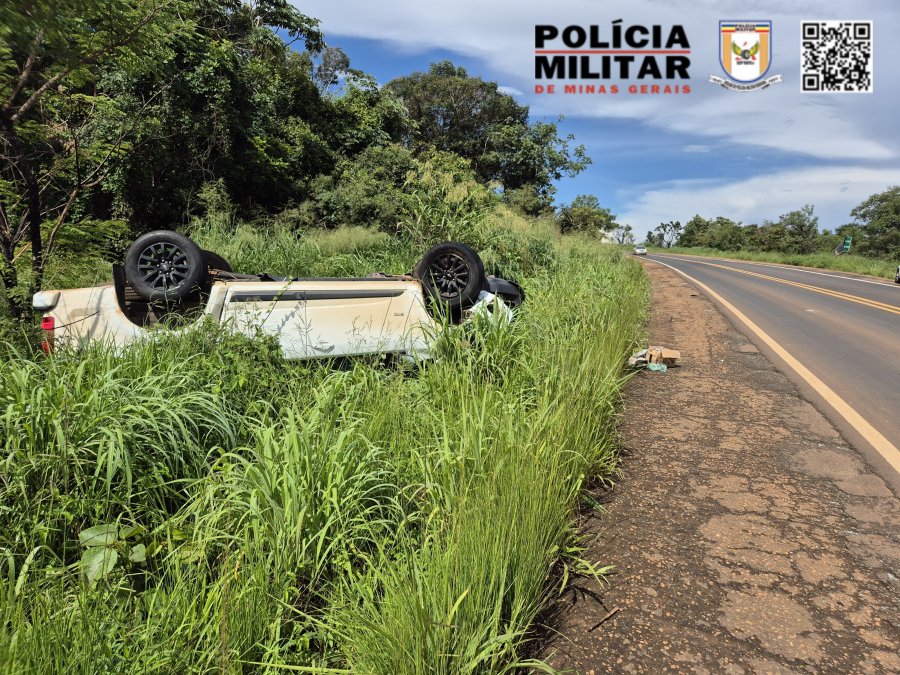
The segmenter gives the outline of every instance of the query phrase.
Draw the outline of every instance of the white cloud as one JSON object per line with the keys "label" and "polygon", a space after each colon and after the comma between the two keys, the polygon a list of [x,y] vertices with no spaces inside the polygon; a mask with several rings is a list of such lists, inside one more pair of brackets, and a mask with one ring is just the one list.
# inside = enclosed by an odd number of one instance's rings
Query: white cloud
{"label": "white cloud", "polygon": [[[482,61],[486,75],[499,81],[537,116],[589,118],[602,130],[605,120],[615,119],[616,137],[603,133],[579,137],[598,162],[613,155],[616,162],[652,161],[654,141],[676,146],[691,162],[725,153],[739,159],[754,154],[746,177],[719,173],[722,162],[709,163],[708,177],[696,180],[673,180],[630,188],[617,192],[619,221],[631,223],[641,234],[664,220],[686,220],[698,212],[706,216],[724,215],[746,222],[760,222],[810,203],[815,204],[821,227],[831,228],[849,221],[849,210],[870,195],[900,181],[900,136],[896,132],[896,111],[900,109],[900,87],[893,86],[900,57],[900,41],[891,37],[900,31],[900,15],[893,1],[861,0],[851,6],[837,0],[782,0],[777,6],[757,0],[632,0],[601,4],[591,0],[567,0],[529,5],[518,0],[457,0],[452,3],[424,3],[419,0],[396,0],[386,3],[304,0],[300,10],[321,19],[328,38],[339,43],[339,35],[381,40],[406,53],[424,53],[435,49],[448,50]],[[628,24],[683,24],[691,43],[691,95],[536,95],[534,91],[534,24],[561,26],[597,24],[605,32],[616,18]],[[874,19],[875,94],[809,95],[799,91],[800,20],[841,18]],[[784,81],[752,94],[731,92],[706,81],[721,70],[718,54],[718,21],[735,18],[773,20],[773,59],[770,74],[783,74]],[[747,146],[771,150],[771,162],[760,169],[760,152]],[[621,131],[630,119],[636,122],[631,132]],[[595,190],[609,189],[609,184],[595,183]],[[676,162],[672,165],[673,179],[679,170]]]}
{"label": "white cloud", "polygon": [[505,94],[516,97],[520,97],[524,96],[524,92],[514,87],[508,86],[498,86],[498,91]]}
{"label": "white cloud", "polygon": [[[772,5],[751,0],[635,0],[602,6],[587,0],[562,0],[530,6],[518,0],[503,0],[487,3],[480,0],[458,0],[452,3],[424,3],[417,0],[396,0],[386,3],[303,0],[301,10],[322,20],[327,37],[342,35],[383,40],[404,51],[424,51],[439,48],[478,58],[510,88],[520,92],[535,114],[639,119],[664,130],[788,151],[816,158],[874,160],[900,156],[900,140],[895,132],[895,111],[900,108],[900,88],[889,86],[889,64],[900,62],[900,42],[889,37],[900,29],[900,15],[891,4],[871,0],[854,3],[852,10],[838,0],[780,2],[778,14],[772,14]],[[621,18],[627,23],[684,25],[692,45],[691,94],[646,96],[535,95],[533,66],[534,25],[541,22],[559,26],[596,24],[608,32],[610,21]],[[799,20],[847,16],[875,19],[876,68],[875,95],[802,95],[799,84]],[[709,75],[720,71],[718,56],[718,20],[733,17],[773,19],[773,73],[784,74],[784,81],[764,91],[749,93],[728,92],[706,81]]]}
{"label": "white cloud", "polygon": [[776,89],[776,85],[764,91],[744,94],[721,92],[724,96],[706,96],[674,111],[657,111],[650,115],[650,123],[675,131],[700,136],[711,136],[737,143],[756,145],[826,159],[856,159],[867,160],[888,159],[896,156],[894,136],[881,136],[876,126],[871,124],[865,110],[843,109],[839,101],[815,102],[797,98],[803,95],[786,88]]}
{"label": "white cloud", "polygon": [[631,205],[618,216],[618,222],[630,223],[641,236],[661,222],[679,220],[684,223],[697,213],[705,217],[725,216],[746,223],[761,223],[763,219],[775,220],[782,214],[799,208],[808,203],[815,205],[820,227],[832,229],[850,221],[849,210],[872,194],[883,191],[888,185],[900,183],[898,171],[886,169],[862,169],[854,167],[818,167],[785,171],[724,183],[714,183],[708,180],[673,181],[662,186],[639,191],[635,195],[622,194],[623,202]]}

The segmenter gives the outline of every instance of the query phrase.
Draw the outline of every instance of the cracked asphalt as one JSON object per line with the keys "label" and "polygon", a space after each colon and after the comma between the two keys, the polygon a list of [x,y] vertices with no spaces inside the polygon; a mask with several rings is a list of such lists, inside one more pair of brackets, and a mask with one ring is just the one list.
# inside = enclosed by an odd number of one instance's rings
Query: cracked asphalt
{"label": "cracked asphalt", "polygon": [[649,341],[682,351],[680,366],[665,373],[641,372],[627,386],[622,439],[625,456],[614,488],[594,491],[605,512],[585,511],[583,525],[588,559],[616,568],[602,583],[583,578],[571,586],[546,622],[555,635],[541,657],[560,671],[587,673],[900,673],[900,500],[822,414],[800,396],[795,386],[744,338],[703,294],[670,269],[646,265],[654,286]]}

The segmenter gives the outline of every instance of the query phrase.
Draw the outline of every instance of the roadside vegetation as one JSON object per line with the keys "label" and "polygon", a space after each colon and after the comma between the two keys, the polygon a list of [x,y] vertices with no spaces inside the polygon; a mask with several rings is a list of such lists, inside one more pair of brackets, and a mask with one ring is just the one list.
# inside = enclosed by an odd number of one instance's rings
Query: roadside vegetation
{"label": "roadside vegetation", "polygon": [[[743,224],[721,216],[711,219],[696,215],[684,224],[679,221],[662,222],[646,237],[648,245],[696,255],[709,255],[824,268],[877,276],[893,279],[900,261],[900,186],[890,186],[883,192],[872,195],[850,211],[851,221],[832,230],[819,230],[818,219],[811,205],[781,215],[777,221],[765,221],[761,224]],[[851,238],[850,254],[834,255],[835,251],[847,237]]]}
{"label": "roadside vegetation", "polygon": [[730,258],[740,260],[757,261],[809,267],[834,270],[880,277],[893,280],[900,261],[896,262],[886,259],[872,258],[851,254],[836,256],[831,252],[823,252],[807,254],[770,252],[739,250],[722,250],[705,247],[690,247],[674,246],[670,248],[650,247],[650,252],[665,252],[714,257]]}
{"label": "roadside vegetation", "polygon": [[[539,611],[577,574],[601,574],[603,562],[583,560],[573,518],[587,480],[611,480],[616,464],[616,419],[625,357],[639,338],[649,289],[639,266],[596,235],[615,227],[615,217],[589,194],[556,211],[553,182],[581,171],[591,159],[552,123],[535,122],[513,97],[446,61],[381,86],[325,41],[316,22],[285,1],[66,2],[7,3],[0,10],[0,632],[0,671],[155,673],[254,672],[468,673],[505,671],[526,663]],[[444,327],[429,363],[400,364],[371,359],[287,364],[271,340],[236,336],[211,324],[116,351],[100,345],[43,355],[29,305],[33,291],[105,283],[128,242],[146,230],[178,228],[243,272],[313,277],[407,272],[429,246],[443,240],[463,241],[479,250],[488,271],[521,282],[528,297],[512,323],[479,321]]]}
{"label": "roadside vegetation", "polygon": [[[498,672],[523,660],[535,616],[571,575],[597,573],[602,562],[581,560],[573,518],[583,484],[593,476],[609,477],[615,466],[615,428],[623,359],[639,335],[648,288],[638,266],[614,249],[584,236],[560,237],[551,221],[528,220],[501,206],[455,237],[482,245],[488,265],[514,270],[529,298],[512,324],[450,326],[439,338],[439,359],[407,369],[372,361],[285,363],[273,343],[230,335],[210,326],[115,353],[102,347],[48,357],[6,343],[0,378],[0,437],[4,456],[0,494],[0,661],[7,672],[275,672],[292,667],[375,673]],[[408,238],[349,228],[300,236],[283,221],[223,224],[227,211],[194,220],[194,237],[225,254],[239,270],[265,269],[278,274],[358,274],[376,269],[406,271],[420,253]]]}
{"label": "roadside vegetation", "polygon": [[[140,0],[112,4],[101,0],[6,2],[0,9],[0,311],[25,319],[32,292],[70,279],[69,272],[88,256],[108,262],[135,236],[157,228],[185,228],[218,200],[229,204],[231,217],[259,223],[276,216],[298,229],[331,229],[348,225],[377,229],[394,236],[401,221],[425,223],[438,208],[445,228],[492,208],[495,197],[524,215],[552,215],[555,180],[578,173],[591,162],[583,147],[558,132],[557,124],[529,120],[529,109],[491,83],[445,61],[382,84],[355,66],[338,46],[327,45],[316,19],[304,15],[286,0],[243,3],[230,0]],[[573,221],[585,225],[593,214],[610,215],[585,196]],[[444,200],[455,205],[455,211],[440,211]]]}

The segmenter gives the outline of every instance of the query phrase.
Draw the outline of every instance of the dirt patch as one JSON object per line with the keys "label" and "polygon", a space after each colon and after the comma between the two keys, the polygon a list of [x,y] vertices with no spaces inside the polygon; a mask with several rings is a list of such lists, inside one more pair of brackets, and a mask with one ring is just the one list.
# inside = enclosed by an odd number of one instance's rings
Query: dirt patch
{"label": "dirt patch", "polygon": [[808,611],[800,604],[785,594],[771,591],[757,591],[753,592],[729,591],[723,604],[719,622],[735,636],[741,639],[755,639],[768,651],[795,660],[801,660],[816,663],[822,660],[821,641],[815,634],[816,627]]}
{"label": "dirt patch", "polygon": [[794,563],[804,581],[810,584],[814,584],[833,579],[842,579],[847,577],[844,569],[844,561],[838,556],[826,553],[815,557],[805,553],[800,553],[794,557]]}
{"label": "dirt patch", "polygon": [[898,672],[895,646],[900,640],[900,502],[822,415],[798,395],[796,388],[741,336],[710,302],[674,272],[648,262],[646,268],[655,286],[650,328],[651,342],[682,350],[681,365],[664,374],[640,372],[627,387],[622,476],[614,489],[594,494],[606,511],[585,513],[584,533],[593,540],[586,557],[616,568],[603,585],[583,579],[564,598],[551,628],[559,633],[542,656],[557,669],[579,672],[803,673],[808,672]]}

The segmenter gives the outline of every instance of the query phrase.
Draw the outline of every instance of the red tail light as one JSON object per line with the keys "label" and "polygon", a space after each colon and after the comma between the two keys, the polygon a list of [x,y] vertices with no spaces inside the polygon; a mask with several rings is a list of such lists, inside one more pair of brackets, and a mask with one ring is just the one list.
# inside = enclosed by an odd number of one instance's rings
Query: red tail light
{"label": "red tail light", "polygon": [[41,330],[44,332],[44,336],[42,340],[41,347],[44,352],[50,354],[54,349],[54,341],[55,319],[51,316],[43,316],[41,322]]}

